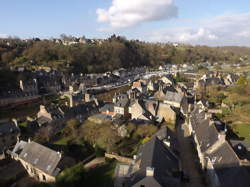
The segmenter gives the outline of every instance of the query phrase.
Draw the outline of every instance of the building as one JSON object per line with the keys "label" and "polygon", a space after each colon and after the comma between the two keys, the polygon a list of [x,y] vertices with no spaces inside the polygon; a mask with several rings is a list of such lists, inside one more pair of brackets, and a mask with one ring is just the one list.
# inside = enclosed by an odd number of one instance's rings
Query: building
{"label": "building", "polygon": [[20,135],[20,130],[18,126],[16,121],[12,122],[6,121],[2,122],[0,122],[0,159],[4,158],[5,156],[5,151],[6,151],[14,146],[18,140]]}
{"label": "building", "polygon": [[118,94],[120,95],[115,95],[113,99],[114,107],[114,112],[115,114],[119,114],[127,117],[129,113],[128,109],[129,105],[129,98],[127,94]]}
{"label": "building", "polygon": [[108,115],[113,116],[115,115],[114,110],[114,103],[106,103],[99,109],[100,113]]}
{"label": "building", "polygon": [[[168,139],[168,134],[158,133],[149,141],[143,145],[141,147],[139,151],[135,157],[134,155],[134,164],[132,164],[128,170],[128,172],[124,179],[124,187],[144,187],[148,186],[153,187],[166,187],[164,186],[173,187],[180,187],[180,176],[181,169],[179,160],[170,147],[170,142]],[[163,132],[166,132],[163,128]]]}
{"label": "building", "polygon": [[27,142],[23,141],[19,141],[15,146],[12,152],[11,151],[11,155],[15,160],[20,161],[23,166],[31,177],[32,177],[39,181],[44,182],[54,182],[56,177],[59,173],[62,170],[58,168],[59,162],[60,162],[62,158],[62,154],[46,147],[42,145],[32,141]]}
{"label": "building", "polygon": [[57,105],[50,104],[52,105],[40,105],[40,109],[38,113],[37,114],[37,121],[40,127],[41,126],[45,124],[51,123],[53,121],[59,120],[64,118],[64,112],[60,109],[62,108],[55,106]]}
{"label": "building", "polygon": [[211,115],[207,114],[199,105],[196,105],[193,110],[190,117],[189,122],[189,129],[191,133],[195,143],[201,165],[207,177],[207,181],[210,187],[231,187],[238,186],[245,187],[249,186],[250,182],[250,174],[243,164],[242,160],[237,155],[234,150],[227,141],[225,131],[219,131],[216,127],[215,122],[211,120]]}
{"label": "building", "polygon": [[175,84],[175,80],[172,74],[168,74],[164,76],[160,79],[166,84],[174,85]]}

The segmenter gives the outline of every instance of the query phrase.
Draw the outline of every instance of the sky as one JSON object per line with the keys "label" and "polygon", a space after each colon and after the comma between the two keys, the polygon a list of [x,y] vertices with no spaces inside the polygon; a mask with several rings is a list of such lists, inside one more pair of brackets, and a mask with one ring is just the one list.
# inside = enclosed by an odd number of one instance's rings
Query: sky
{"label": "sky", "polygon": [[216,46],[231,45],[250,46],[250,0],[147,0],[48,0],[0,0],[0,37],[17,36],[21,38],[30,38],[34,37],[47,38],[58,37],[62,34],[77,36],[85,36],[88,38],[106,38],[113,34],[122,35],[129,39],[137,39],[152,42],[169,42],[186,43],[196,45],[205,45]]}

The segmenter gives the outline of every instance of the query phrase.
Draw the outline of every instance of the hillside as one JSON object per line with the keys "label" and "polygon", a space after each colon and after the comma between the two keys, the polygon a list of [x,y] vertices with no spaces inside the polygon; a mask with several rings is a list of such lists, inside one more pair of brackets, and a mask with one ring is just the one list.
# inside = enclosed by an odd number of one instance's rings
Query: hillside
{"label": "hillside", "polygon": [[24,66],[30,69],[34,69],[39,66],[44,66],[71,72],[80,73],[78,72],[88,73],[109,71],[120,67],[129,68],[137,66],[157,66],[161,64],[168,63],[180,64],[181,63],[196,63],[208,61],[212,62],[217,62],[236,63],[249,61],[250,48],[246,47],[238,47],[234,46],[220,47],[194,46],[181,44],[176,47],[171,44],[149,43],[125,39],[125,38],[113,35],[109,38],[100,42],[82,43],[71,45],[64,45],[53,40],[41,40],[37,38],[32,40],[8,39],[0,39],[0,67],[13,67]]}

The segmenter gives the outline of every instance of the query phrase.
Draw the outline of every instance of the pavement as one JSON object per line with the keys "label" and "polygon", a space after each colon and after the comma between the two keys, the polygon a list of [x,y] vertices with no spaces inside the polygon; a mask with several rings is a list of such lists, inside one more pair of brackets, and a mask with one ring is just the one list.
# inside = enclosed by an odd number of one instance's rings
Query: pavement
{"label": "pavement", "polygon": [[182,186],[185,187],[205,187],[204,177],[201,168],[200,168],[198,156],[195,148],[192,141],[192,138],[189,133],[187,125],[180,121],[179,121],[177,125],[177,138],[179,143],[180,157],[182,166],[184,173],[188,175],[190,180],[189,182],[183,182]]}

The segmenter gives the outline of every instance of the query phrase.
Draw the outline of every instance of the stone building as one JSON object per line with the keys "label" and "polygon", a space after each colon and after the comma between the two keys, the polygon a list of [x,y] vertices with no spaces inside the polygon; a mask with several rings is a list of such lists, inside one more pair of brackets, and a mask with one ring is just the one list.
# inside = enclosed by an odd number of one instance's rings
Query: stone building
{"label": "stone building", "polygon": [[16,145],[11,153],[11,155],[15,160],[20,161],[24,168],[25,168],[29,175],[39,181],[44,182],[54,182],[56,177],[59,173],[62,170],[58,168],[59,162],[60,162],[62,158],[62,154],[46,147],[42,145],[32,141],[27,142],[23,141],[19,141]]}

